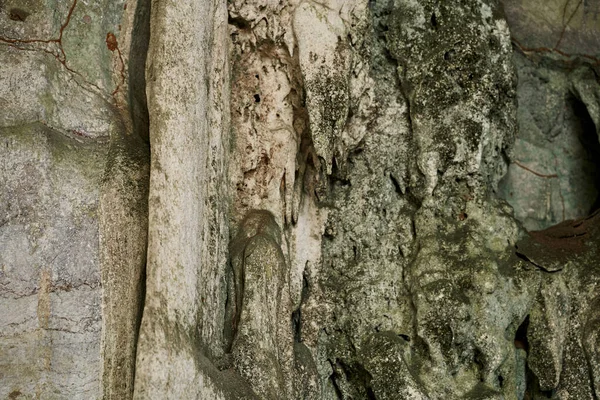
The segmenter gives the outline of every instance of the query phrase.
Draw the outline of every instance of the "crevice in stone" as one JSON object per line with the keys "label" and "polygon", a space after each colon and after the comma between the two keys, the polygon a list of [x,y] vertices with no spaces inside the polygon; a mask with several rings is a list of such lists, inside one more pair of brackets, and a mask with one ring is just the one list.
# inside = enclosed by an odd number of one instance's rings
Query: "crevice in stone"
{"label": "crevice in stone", "polygon": [[587,366],[588,378],[590,389],[590,393],[592,394],[593,400],[598,400],[598,396],[595,389],[594,382],[594,376],[592,363],[593,361],[588,357],[586,357]]}
{"label": "crevice in stone", "polygon": [[528,354],[529,350],[529,345],[527,337],[527,333],[530,319],[528,314],[523,322],[519,326],[516,331],[514,339],[515,347],[524,349]]}
{"label": "crevice in stone", "polygon": [[406,342],[410,342],[411,340],[409,336],[405,334],[399,334],[397,335],[406,341]]}
{"label": "crevice in stone", "polygon": [[[357,362],[350,364],[345,363],[341,360],[337,359],[335,364],[329,361],[334,371],[330,377],[336,391],[336,393],[340,399],[344,398],[344,393],[338,381],[339,379],[343,379],[345,383],[344,387],[360,397],[370,400],[376,400],[377,398],[374,392],[371,384],[372,378],[371,374],[365,369],[363,365]],[[350,398],[353,398],[351,394],[349,394]],[[340,375],[341,372],[344,376]]]}
{"label": "crevice in stone", "polygon": [[431,27],[435,30],[437,30],[437,26],[438,26],[436,13],[435,12],[431,14],[430,21]]}
{"label": "crevice in stone", "polygon": [[232,17],[230,13],[228,15],[228,24],[232,25],[236,27],[241,30],[251,29],[250,28],[251,26],[249,22],[243,18],[239,17]]}
{"label": "crevice in stone", "polygon": [[[127,75],[129,79],[128,86],[129,91],[128,95],[129,110],[132,121],[133,134],[141,138],[146,145],[147,159],[150,160],[149,129],[149,115],[146,94],[146,62],[150,39],[150,22],[151,0],[138,0],[134,18],[134,25],[131,35],[131,42]],[[146,296],[147,239],[144,254],[143,267],[141,271],[141,278],[138,289],[138,294],[140,299],[135,323],[136,353]],[[134,354],[133,382],[135,379],[137,354]],[[122,68],[125,68],[120,50],[119,55],[121,59]],[[149,174],[147,183],[149,187]],[[124,79],[124,70],[122,74]]]}
{"label": "crevice in stone", "polygon": [[297,307],[299,308],[293,312],[292,315],[292,329],[294,333],[294,339],[297,343],[302,341],[301,336],[301,307]]}
{"label": "crevice in stone", "polygon": [[[598,400],[598,393],[597,380],[594,376],[594,365],[597,361],[595,345],[598,341],[593,339],[597,337],[598,323],[598,320],[596,316],[588,317],[583,330],[582,340],[586,366],[588,377],[590,392],[594,400]],[[590,305],[590,310],[596,310],[600,304],[599,298],[596,298]],[[595,313],[591,312],[594,316]]]}
{"label": "crevice in stone", "polygon": [[[378,51],[372,56],[378,59],[373,62],[374,68],[379,69],[386,69],[390,67],[393,71],[391,84],[398,88],[398,92],[406,107],[405,116],[406,121],[409,152],[413,154],[417,153],[414,142],[415,132],[412,107],[413,103],[411,96],[411,87],[406,77],[407,69],[407,61],[400,59],[392,54],[388,37],[389,26],[390,22],[389,19],[393,11],[393,2],[384,2],[370,1],[369,6],[372,15],[373,39],[376,43],[374,47]],[[416,182],[423,181],[424,176],[417,166],[415,157],[410,157],[409,176],[413,175],[412,179]],[[420,209],[421,201],[413,192],[410,202],[417,205],[416,209]],[[438,21],[437,16],[434,12],[431,18],[432,29],[437,30]],[[408,194],[409,187],[407,187],[403,194]],[[408,185],[417,187],[421,184]],[[385,64],[388,66],[378,66],[378,64]],[[383,74],[390,75],[384,71]]]}
{"label": "crevice in stone", "polygon": [[338,164],[334,156],[332,163],[332,173],[328,176],[330,181],[331,186],[337,186],[346,187],[351,186],[351,181],[347,178],[347,174],[345,174],[339,169]]}
{"label": "crevice in stone", "polygon": [[526,366],[526,382],[525,399],[540,399],[538,400],[547,399],[552,399],[556,398],[554,389],[550,390],[540,390],[539,380],[535,374]]}
{"label": "crevice in stone", "polygon": [[335,365],[331,360],[328,360],[331,366],[333,371],[331,375],[329,377],[330,382],[331,382],[334,389],[336,395],[338,399],[342,400],[344,397],[341,389],[337,381],[339,375],[338,374],[336,370]]}
{"label": "crevice in stone", "polygon": [[30,13],[22,9],[18,8],[13,8],[9,10],[9,18],[14,21],[23,22],[25,22]]}
{"label": "crevice in stone", "polygon": [[474,348],[473,362],[477,369],[479,373],[479,380],[482,382],[486,381],[485,380],[484,372],[485,370],[485,364],[484,355],[477,347],[475,350]]}
{"label": "crevice in stone", "polygon": [[305,303],[308,297],[309,287],[309,282],[306,276],[306,270],[303,274],[302,286],[300,303],[296,311],[293,312],[292,317],[292,323],[294,335],[295,342],[302,342],[302,307]]}
{"label": "crevice in stone", "polygon": [[530,264],[546,273],[552,274],[555,273],[562,271],[562,268],[555,270],[550,270],[543,266],[533,261],[523,253],[519,251],[517,246],[515,246],[516,249],[515,254],[518,258]]}
{"label": "crevice in stone", "polygon": [[588,157],[592,162],[592,171],[588,172],[596,192],[596,198],[591,208],[588,212],[588,216],[600,207],[600,144],[596,127],[591,117],[585,104],[574,96],[570,101],[575,117],[579,120],[581,129],[578,133],[578,138],[587,153]]}
{"label": "crevice in stone", "polygon": [[390,173],[389,176],[395,189],[396,194],[403,195],[401,187],[397,179]]}
{"label": "crevice in stone", "polygon": [[[231,351],[233,340],[233,327],[232,329],[230,318],[228,318],[228,314],[233,310],[233,304],[234,299],[232,298],[230,284],[231,277],[227,277],[227,289],[225,290],[226,296],[224,303],[225,311],[225,318],[223,330],[223,349],[225,354],[231,353]],[[229,270],[228,273],[232,273]]]}
{"label": "crevice in stone", "polygon": [[150,22],[151,0],[138,0],[134,18],[128,68],[129,104],[134,133],[143,139],[144,141],[149,142],[149,114],[147,105],[146,88],[146,76],[145,72],[150,36]]}
{"label": "crevice in stone", "polygon": [[[546,398],[549,399],[554,398],[555,390],[550,390],[544,391],[540,389],[539,380],[533,371],[529,367],[528,363],[526,363],[525,370],[525,399],[529,398],[532,399],[542,399]],[[515,334],[514,341],[515,348],[523,349],[529,355],[529,346],[528,335],[527,337],[530,321],[530,317],[528,314],[523,322],[519,326]]]}

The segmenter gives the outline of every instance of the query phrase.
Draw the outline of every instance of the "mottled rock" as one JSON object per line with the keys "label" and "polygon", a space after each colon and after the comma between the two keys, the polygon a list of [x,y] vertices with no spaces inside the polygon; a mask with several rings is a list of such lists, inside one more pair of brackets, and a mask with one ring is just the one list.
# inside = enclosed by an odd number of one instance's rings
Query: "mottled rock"
{"label": "mottled rock", "polygon": [[155,1],[3,0],[0,5],[0,150],[2,154],[0,207],[0,396],[9,398],[358,399],[595,399],[600,385],[598,323],[599,246],[598,179],[600,100],[596,14],[593,1],[502,1],[475,0],[450,3],[431,0]]}
{"label": "mottled rock", "polygon": [[568,323],[570,315],[570,297],[562,274],[549,275],[545,273],[536,302],[529,315],[529,327],[527,335],[529,345],[528,366],[538,379],[540,389],[544,391],[550,391],[558,386],[563,363],[563,354]]}
{"label": "mottled rock", "polygon": [[40,123],[34,123],[15,127],[0,127],[0,150],[3,161],[0,172],[3,188],[0,194],[0,307],[3,311],[0,318],[0,397],[7,397],[16,390],[28,398],[57,392],[63,398],[98,398],[102,392],[101,369],[102,300],[98,234],[99,195],[107,147],[107,143],[67,136]]}
{"label": "mottled rock", "polygon": [[222,1],[203,2],[191,1],[155,3],[151,10],[151,32],[146,73],[150,134],[151,162],[149,196],[149,217],[146,295],[137,351],[134,399],[173,397],[184,399],[205,398],[227,398],[247,391],[245,386],[221,375],[210,360],[222,355],[225,302],[224,278],[228,243],[227,202],[223,200],[227,171],[229,103],[227,48],[222,45],[227,39],[225,5]]}
{"label": "mottled rock", "polygon": [[519,76],[517,91],[519,100],[518,120],[519,124],[519,133],[514,146],[508,157],[511,163],[497,193],[513,206],[516,216],[528,230],[541,230],[566,220],[585,217],[596,207],[599,192],[598,171],[598,161],[600,154],[597,130],[594,120],[598,121],[598,84],[589,67],[583,66],[572,71],[557,65],[539,65],[516,52],[515,59]]}
{"label": "mottled rock", "polygon": [[334,158],[342,160],[346,157],[342,143],[342,133],[348,114],[350,69],[352,52],[345,26],[339,11],[313,2],[305,1],[297,6],[294,13],[294,30],[298,42],[299,62],[304,81],[311,134],[316,153],[324,162],[327,172],[331,175]]}

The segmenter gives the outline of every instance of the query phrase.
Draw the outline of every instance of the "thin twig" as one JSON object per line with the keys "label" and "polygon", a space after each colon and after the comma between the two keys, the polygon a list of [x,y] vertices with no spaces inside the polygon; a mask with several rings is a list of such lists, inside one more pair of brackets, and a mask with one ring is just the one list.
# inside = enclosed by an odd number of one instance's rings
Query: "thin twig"
{"label": "thin twig", "polygon": [[542,174],[535,171],[524,165],[518,161],[515,160],[514,163],[515,164],[525,170],[539,177],[544,178],[558,178],[558,175],[556,174]]}

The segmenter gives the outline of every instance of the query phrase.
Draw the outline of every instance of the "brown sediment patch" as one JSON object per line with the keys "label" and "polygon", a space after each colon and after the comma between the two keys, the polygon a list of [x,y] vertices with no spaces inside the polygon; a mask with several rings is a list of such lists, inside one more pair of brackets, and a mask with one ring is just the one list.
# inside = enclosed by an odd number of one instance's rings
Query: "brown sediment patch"
{"label": "brown sediment patch", "polygon": [[8,398],[12,400],[16,399],[20,396],[23,395],[21,394],[23,393],[18,390],[13,390],[8,396]]}
{"label": "brown sediment patch", "polygon": [[12,8],[9,12],[9,18],[14,21],[22,22],[26,22],[25,21],[30,14],[30,13],[22,9],[18,8]]}
{"label": "brown sediment patch", "polygon": [[590,238],[594,238],[600,224],[600,209],[589,216],[585,218],[577,220],[568,220],[544,230],[529,232],[529,236],[518,242],[516,246],[518,256],[549,272],[553,272],[561,270],[567,262],[588,249]]}

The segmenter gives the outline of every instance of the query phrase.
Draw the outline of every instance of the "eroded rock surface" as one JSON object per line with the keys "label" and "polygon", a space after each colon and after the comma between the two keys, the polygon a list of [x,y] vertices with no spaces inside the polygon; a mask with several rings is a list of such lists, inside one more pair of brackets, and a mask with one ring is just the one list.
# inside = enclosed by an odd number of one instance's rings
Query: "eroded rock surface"
{"label": "eroded rock surface", "polygon": [[0,1],[0,123],[0,247],[0,307],[0,363],[0,398],[204,399],[595,399],[600,383],[598,340],[598,214],[591,214],[598,205],[600,100],[596,11],[594,1],[465,0],[451,3],[431,0],[221,1]]}
{"label": "eroded rock surface", "polygon": [[0,72],[0,136],[2,143],[0,222],[0,294],[2,314],[0,325],[0,398],[127,398],[133,393],[134,358],[140,314],[146,251],[148,154],[143,132],[133,126],[127,99],[130,90],[145,90],[137,85],[129,85],[127,64],[137,2],[132,2],[128,13],[123,2],[90,2],[74,1],[8,1],[0,3],[0,56],[3,67]]}
{"label": "eroded rock surface", "polygon": [[0,360],[2,372],[0,388],[0,396],[5,397],[17,392],[28,397],[56,392],[72,398],[96,397],[101,391],[101,356],[100,347],[102,320],[101,308],[100,269],[98,242],[98,197],[107,146],[89,141],[85,142],[70,138],[39,123],[0,128],[3,164],[0,173],[3,184],[0,264],[2,269],[0,285],[2,315],[0,324]]}

